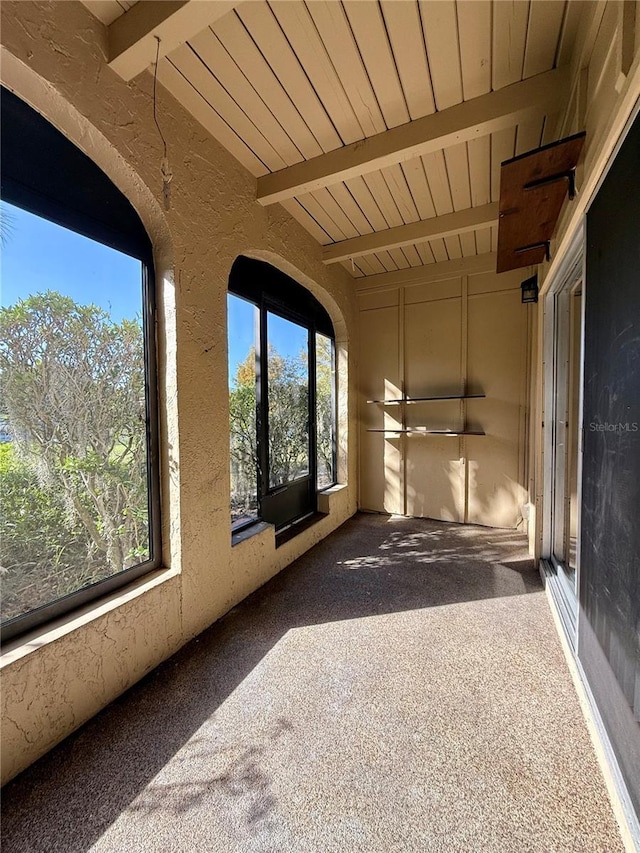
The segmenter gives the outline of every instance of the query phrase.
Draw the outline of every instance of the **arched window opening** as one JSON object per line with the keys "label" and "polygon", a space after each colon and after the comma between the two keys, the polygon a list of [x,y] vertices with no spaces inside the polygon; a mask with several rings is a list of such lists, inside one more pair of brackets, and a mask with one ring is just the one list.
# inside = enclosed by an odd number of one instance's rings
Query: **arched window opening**
{"label": "arched window opening", "polygon": [[317,509],[317,491],[335,483],[336,449],[335,338],[332,323],[326,311],[311,293],[288,276],[263,261],[240,257],[234,262],[229,281],[228,320],[230,407],[231,506],[232,530],[237,531],[260,519],[274,524],[279,531],[314,514]]}
{"label": "arched window opening", "polygon": [[0,313],[0,497],[0,564],[2,568],[2,638],[8,639],[116,589],[161,564],[155,356],[155,314],[151,241],[131,204],[97,166],[38,113],[13,94],[2,89],[2,203],[3,285]]}

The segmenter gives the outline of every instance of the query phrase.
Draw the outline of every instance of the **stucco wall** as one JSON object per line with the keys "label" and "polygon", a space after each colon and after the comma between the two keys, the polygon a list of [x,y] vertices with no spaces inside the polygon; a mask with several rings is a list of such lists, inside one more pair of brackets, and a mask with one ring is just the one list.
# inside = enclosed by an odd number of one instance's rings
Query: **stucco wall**
{"label": "stucco wall", "polygon": [[[6,649],[2,662],[2,782],[7,781],[315,542],[349,517],[356,509],[354,407],[346,408],[355,371],[355,303],[352,280],[344,270],[321,264],[319,245],[278,205],[265,209],[255,203],[255,179],[160,87],[159,118],[168,143],[173,176],[171,210],[162,210],[160,170],[162,148],[152,115],[152,77],[146,72],[127,85],[105,63],[106,29],[78,2],[23,2],[2,2],[2,82],[42,113],[100,165],[136,207],[154,243],[160,314],[160,354],[164,570]],[[272,530],[232,548],[230,534],[226,298],[228,274],[234,259],[242,253],[270,260],[311,289],[328,310],[335,325],[338,347],[340,416],[339,478],[347,486],[326,499],[330,516],[276,551]]]}

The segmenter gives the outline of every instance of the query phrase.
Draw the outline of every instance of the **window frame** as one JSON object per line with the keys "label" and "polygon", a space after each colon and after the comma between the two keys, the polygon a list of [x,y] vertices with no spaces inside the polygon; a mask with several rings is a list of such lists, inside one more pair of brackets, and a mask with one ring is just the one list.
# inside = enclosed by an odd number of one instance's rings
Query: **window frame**
{"label": "window frame", "polygon": [[[162,548],[157,347],[157,316],[155,278],[152,245],[143,225],[132,205],[104,172],[86,155],[44,118],[11,92],[2,87],[2,142],[1,192],[3,201],[136,259],[141,263],[141,302],[145,374],[144,378],[146,413],[148,530],[150,558],[144,561],[3,622],[0,628],[0,639],[3,644],[114,592],[162,566]],[[71,182],[74,188],[68,199],[68,187]]]}
{"label": "window frame", "polygon": [[[263,521],[274,523],[277,532],[282,532],[317,512],[317,494],[336,484],[337,458],[337,382],[335,350],[335,335],[332,322],[327,312],[315,297],[299,283],[266,262],[241,256],[235,261],[230,275],[228,293],[253,304],[257,311],[255,342],[256,410],[256,441],[258,464],[256,489],[257,499],[257,517],[230,523],[233,536]],[[291,483],[269,487],[268,363],[264,356],[268,346],[267,320],[269,313],[303,327],[308,333],[308,378],[309,400],[308,414],[309,432],[309,474]],[[332,375],[332,481],[318,490],[316,355],[316,336],[319,332],[331,341]],[[308,482],[309,505],[306,511],[280,524],[265,517],[264,503],[296,486]]]}

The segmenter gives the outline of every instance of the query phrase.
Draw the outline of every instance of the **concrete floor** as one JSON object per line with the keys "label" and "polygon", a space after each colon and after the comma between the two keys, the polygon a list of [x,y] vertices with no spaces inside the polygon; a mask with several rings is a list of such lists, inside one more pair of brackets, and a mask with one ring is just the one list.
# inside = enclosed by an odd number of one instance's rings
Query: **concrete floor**
{"label": "concrete floor", "polygon": [[7,787],[3,793],[2,841],[4,853],[75,853],[81,851],[224,853],[392,851],[567,851],[615,853],[623,847],[540,581],[519,534],[419,520],[359,515],[291,566]]}

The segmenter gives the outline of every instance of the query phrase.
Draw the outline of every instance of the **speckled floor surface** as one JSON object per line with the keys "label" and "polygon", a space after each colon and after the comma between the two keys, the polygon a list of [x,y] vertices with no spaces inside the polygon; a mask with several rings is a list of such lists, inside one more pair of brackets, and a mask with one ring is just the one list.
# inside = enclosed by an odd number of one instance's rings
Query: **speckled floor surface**
{"label": "speckled floor surface", "polygon": [[375,851],[481,851],[615,853],[623,848],[537,572],[527,558],[523,538],[510,532],[361,514],[302,558],[3,790],[3,852],[225,853]]}

